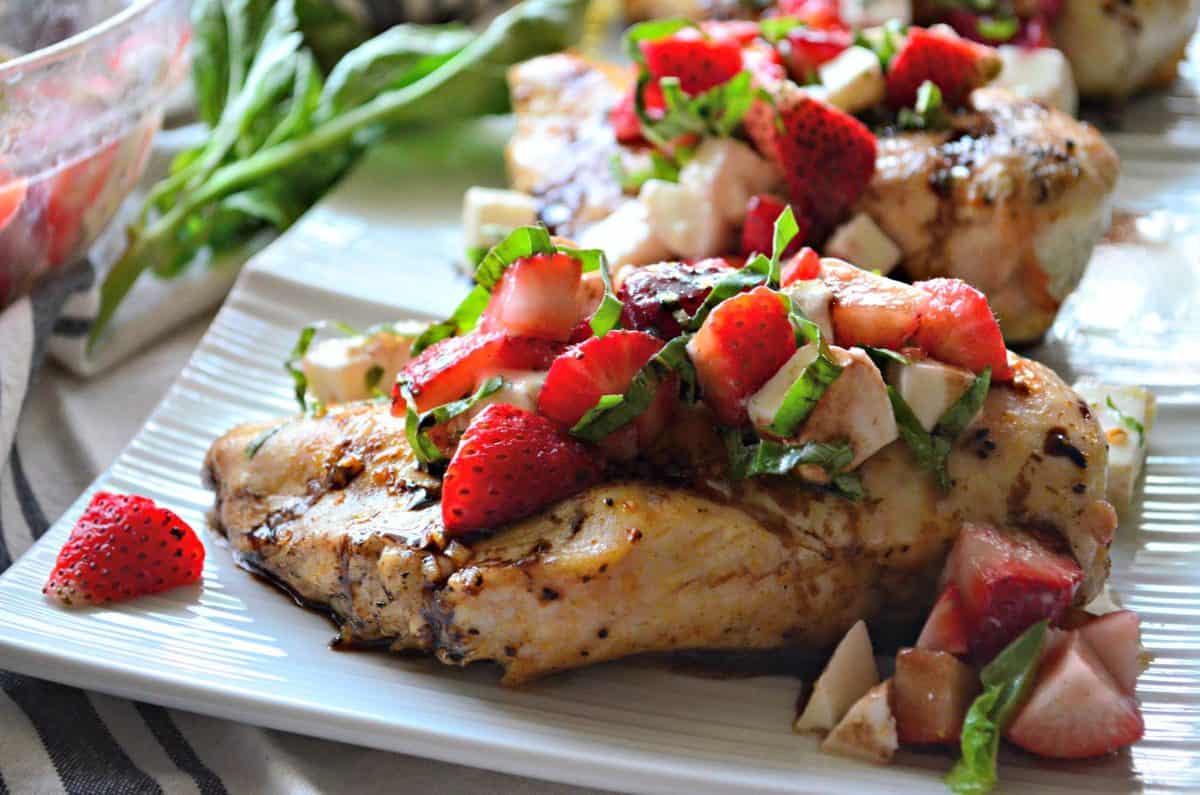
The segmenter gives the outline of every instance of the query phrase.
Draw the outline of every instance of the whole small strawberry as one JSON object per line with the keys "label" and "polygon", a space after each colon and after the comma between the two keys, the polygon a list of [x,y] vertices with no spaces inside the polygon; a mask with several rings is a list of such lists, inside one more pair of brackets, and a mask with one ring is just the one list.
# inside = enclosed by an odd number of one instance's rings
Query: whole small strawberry
{"label": "whole small strawberry", "polygon": [[205,554],[203,545],[193,530],[174,513],[141,496],[98,492],[73,528],[42,592],[65,605],[88,604],[96,605],[130,599],[200,582]]}

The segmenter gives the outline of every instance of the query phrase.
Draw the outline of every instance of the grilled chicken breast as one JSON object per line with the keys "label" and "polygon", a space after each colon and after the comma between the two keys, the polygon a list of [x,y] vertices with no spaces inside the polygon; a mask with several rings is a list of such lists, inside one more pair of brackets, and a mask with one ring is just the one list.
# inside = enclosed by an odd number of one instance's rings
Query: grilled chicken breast
{"label": "grilled chicken breast", "polygon": [[636,654],[690,650],[770,650],[827,647],[859,618],[894,627],[917,622],[932,603],[944,557],[964,520],[1029,530],[1069,547],[1086,572],[1081,601],[1097,591],[1108,573],[1108,546],[1116,526],[1115,512],[1104,500],[1106,447],[1097,422],[1084,404],[1052,371],[1019,359],[1013,384],[994,386],[982,410],[950,456],[953,490],[942,495],[900,441],[877,453],[859,469],[869,497],[858,503],[786,480],[726,482],[722,447],[709,417],[699,408],[679,419],[656,450],[658,481],[635,477],[600,485],[476,541],[444,542],[436,480],[416,470],[400,420],[377,402],[346,405],[324,416],[289,419],[252,454],[250,443],[279,422],[239,426],[212,445],[205,466],[216,493],[215,522],[244,564],[266,574],[308,603],[327,606],[341,623],[344,640],[427,652],[454,666],[492,659],[504,668],[504,684],[518,684],[543,674]]}
{"label": "grilled chicken breast", "polygon": [[[914,280],[946,275],[962,278],[987,293],[1010,343],[1034,341],[1049,328],[1062,301],[1078,285],[1094,247],[1108,227],[1120,161],[1096,129],[1069,116],[994,88],[974,92],[970,111],[958,115],[953,130],[935,133],[898,133],[880,137],[875,176],[856,210],[868,213],[901,248],[905,270]],[[509,72],[518,129],[507,150],[513,186],[538,198],[542,220],[561,234],[578,239],[588,227],[627,202],[610,170],[612,157],[631,155],[615,141],[606,117],[629,77],[622,71],[601,67],[572,54],[553,54],[522,63]]]}

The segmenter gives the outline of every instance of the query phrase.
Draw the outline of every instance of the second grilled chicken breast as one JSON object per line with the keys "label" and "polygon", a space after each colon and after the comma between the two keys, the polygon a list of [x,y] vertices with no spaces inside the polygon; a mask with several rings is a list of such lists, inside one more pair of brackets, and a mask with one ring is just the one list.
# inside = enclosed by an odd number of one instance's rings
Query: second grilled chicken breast
{"label": "second grilled chicken breast", "polygon": [[752,650],[827,647],[859,618],[899,626],[918,621],[932,602],[945,557],[964,520],[1030,531],[1070,548],[1086,573],[1080,600],[1096,592],[1105,578],[1116,516],[1104,499],[1106,447],[1098,425],[1085,404],[1051,371],[1026,360],[1015,360],[1016,380],[992,388],[981,412],[959,440],[948,464],[954,487],[944,495],[918,468],[902,441],[883,449],[860,468],[868,498],[857,502],[789,482],[727,482],[706,476],[725,467],[710,416],[698,411],[678,421],[658,450],[659,472],[672,472],[672,481],[632,479],[597,486],[479,540],[444,542],[436,481],[418,471],[405,441],[404,422],[378,403],[351,404],[323,416],[289,419],[251,454],[249,444],[278,423],[241,425],[213,444],[205,466],[218,496],[215,520],[244,564],[267,574],[306,602],[326,606],[339,618],[344,639],[430,653],[451,665],[492,659],[503,667],[505,684],[518,684],[543,674],[641,653],[692,650]]}

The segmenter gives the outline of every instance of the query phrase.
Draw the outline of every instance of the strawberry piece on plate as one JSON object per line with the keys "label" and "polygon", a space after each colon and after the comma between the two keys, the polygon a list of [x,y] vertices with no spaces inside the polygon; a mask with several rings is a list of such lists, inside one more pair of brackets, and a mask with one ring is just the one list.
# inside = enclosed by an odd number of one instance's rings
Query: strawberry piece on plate
{"label": "strawberry piece on plate", "polygon": [[914,284],[930,296],[916,334],[916,344],[934,359],[979,373],[988,367],[992,368],[992,380],[999,382],[1009,381],[1013,376],[1001,330],[984,294],[959,279],[938,278]]}
{"label": "strawberry piece on plate", "polygon": [[960,594],[957,587],[952,584],[945,588],[935,603],[917,640],[916,647],[933,651],[942,651],[961,656],[967,653],[968,649],[967,627]]}
{"label": "strawberry piece on plate", "polygon": [[623,303],[622,327],[653,332],[667,340],[679,335],[682,330],[675,313],[680,310],[689,315],[694,313],[719,281],[732,272],[733,267],[723,259],[715,258],[692,263],[660,263],[632,270],[622,282],[617,295]]}
{"label": "strawberry piece on plate", "polygon": [[674,77],[679,78],[681,91],[689,95],[696,95],[728,81],[743,69],[741,46],[736,40],[704,38],[693,29],[688,29],[669,37],[652,41],[645,41],[640,44],[647,69],[653,78]]}
{"label": "strawberry piece on plate", "polygon": [[1133,696],[1122,691],[1092,648],[1077,631],[1072,631],[1063,643],[1046,655],[1039,669],[1032,693],[1005,732],[1007,739],[1023,749],[1044,757],[1060,759],[1083,759],[1104,755],[1137,742],[1144,735],[1144,723],[1138,703]]}
{"label": "strawberry piece on plate", "polygon": [[58,556],[42,592],[65,605],[86,604],[98,605],[160,592],[200,582],[205,556],[204,546],[193,530],[174,513],[141,496],[97,492],[79,519]]}
{"label": "strawberry piece on plate", "polygon": [[480,325],[482,332],[502,331],[510,335],[530,337],[566,342],[582,316],[580,283],[582,274],[582,264],[579,259],[564,253],[552,253],[520,258],[507,267],[494,289]]}
{"label": "strawberry piece on plate", "polygon": [[862,270],[846,263],[826,259],[820,265],[822,282],[835,294],[831,311],[836,343],[842,347],[871,346],[896,350],[903,346],[916,332],[929,300],[928,294],[911,286]]}
{"label": "strawberry piece on plate", "polygon": [[781,274],[781,285],[785,287],[799,281],[805,281],[817,278],[820,273],[820,257],[811,247],[802,247],[792,259],[783,264]]}
{"label": "strawberry piece on plate", "polygon": [[789,188],[789,198],[798,215],[806,217],[811,223],[810,238],[825,235],[861,196],[874,174],[876,157],[876,138],[862,122],[833,106],[801,93],[795,93],[778,107],[784,131],[778,134],[778,154]]}
{"label": "strawberry piece on plate", "polygon": [[[775,222],[788,206],[785,202],[774,196],[767,194],[760,194],[751,197],[747,203],[741,238],[741,252],[746,258],[756,253],[771,255],[773,247]],[[807,235],[807,220],[804,216],[795,215],[799,231],[785,250],[784,256],[791,256],[798,251]]]}
{"label": "strawberry piece on plate", "polygon": [[791,73],[797,81],[808,83],[820,66],[836,57],[853,44],[853,34],[847,30],[834,28],[824,29],[809,27],[798,27],[788,33],[786,40],[788,52],[787,62]]}
{"label": "strawberry piece on plate", "polygon": [[796,350],[795,333],[787,316],[787,311],[779,295],[763,286],[726,300],[714,308],[687,347],[695,368],[705,402],[724,425],[739,426],[747,421],[746,401],[777,372]]}
{"label": "strawberry piece on plate", "polygon": [[562,343],[527,337],[512,337],[499,332],[486,333],[475,332],[464,336],[448,338],[433,344],[405,366],[393,391],[393,415],[402,416],[408,407],[399,386],[399,379],[406,381],[421,412],[469,395],[487,377],[501,370],[545,370],[565,347]]}
{"label": "strawberry piece on plate", "polygon": [[1137,680],[1144,668],[1140,629],[1140,617],[1130,610],[1120,610],[1098,617],[1076,630],[1096,653],[1106,669],[1125,693],[1132,694],[1136,689]]}
{"label": "strawberry piece on plate", "polygon": [[507,404],[491,404],[472,420],[447,468],[443,483],[442,500],[443,522],[447,536],[457,536],[498,526],[531,515],[546,506],[584,490],[599,479],[601,470],[594,453],[581,443],[571,438],[549,419]]}
{"label": "strawberry piece on plate", "polygon": [[947,561],[945,575],[948,583],[958,587],[966,617],[969,650],[972,657],[981,662],[988,661],[1032,624],[1044,619],[1056,622],[1072,603],[1083,580],[1082,569],[1070,554],[1052,550],[1027,533],[1002,532],[988,526],[968,523],[964,525]]}
{"label": "strawberry piece on plate", "polygon": [[778,5],[779,15],[786,17],[795,17],[810,27],[823,28],[844,27],[845,24],[841,16],[841,5],[840,0],[781,0]]}
{"label": "strawberry piece on plate", "polygon": [[894,57],[886,75],[888,104],[893,108],[911,107],[915,104],[919,87],[924,81],[931,81],[938,86],[948,107],[955,108],[964,104],[971,91],[995,78],[1003,67],[999,55],[992,48],[952,35],[914,27],[910,29],[907,38]]}
{"label": "strawberry piece on plate", "polygon": [[[615,330],[599,338],[594,337],[568,350],[558,357],[551,366],[538,399],[538,412],[568,429],[572,428],[605,394],[624,394],[629,388],[635,376],[664,345],[662,340],[647,332]],[[651,406],[632,423],[616,433],[632,428],[634,436],[627,441],[636,449],[650,443],[666,425],[678,393],[678,382],[670,381],[660,385]]]}

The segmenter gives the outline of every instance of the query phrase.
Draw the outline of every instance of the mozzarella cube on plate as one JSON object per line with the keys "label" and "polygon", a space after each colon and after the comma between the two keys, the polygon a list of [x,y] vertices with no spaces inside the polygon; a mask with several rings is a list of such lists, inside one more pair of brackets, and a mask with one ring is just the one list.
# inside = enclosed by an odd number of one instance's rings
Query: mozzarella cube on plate
{"label": "mozzarella cube on plate", "polygon": [[463,225],[464,245],[469,248],[487,248],[495,245],[517,227],[537,224],[537,207],[533,197],[518,191],[475,186],[467,189],[463,203]]}
{"label": "mozzarella cube on plate", "polygon": [[694,192],[681,184],[651,179],[644,184],[638,197],[647,209],[650,228],[654,236],[663,242],[674,254],[687,259],[700,259],[721,253],[732,247],[734,225],[723,218],[712,196]]}
{"label": "mozzarella cube on plate", "polygon": [[1039,101],[1064,112],[1074,115],[1078,107],[1078,94],[1070,63],[1060,50],[1052,48],[1034,48],[1010,45],[1001,45],[997,49],[1003,64],[1002,72],[993,84],[1007,89],[1018,95]]}
{"label": "mozzarella cube on plate", "polygon": [[842,259],[864,270],[877,271],[884,276],[898,265],[902,258],[902,251],[890,237],[866,213],[859,213],[850,220],[836,229],[825,246],[824,255]]}
{"label": "mozzarella cube on plate", "polygon": [[299,365],[308,380],[309,393],[328,405],[366,399],[373,396],[376,389],[388,393],[399,372],[409,360],[412,340],[423,330],[422,324],[398,324],[368,336],[335,337],[313,343]]}
{"label": "mozzarella cube on plate", "polygon": [[872,688],[853,705],[844,717],[825,738],[821,745],[822,751],[877,764],[886,764],[891,761],[899,745],[896,721],[890,706],[891,694],[891,679]]}
{"label": "mozzarella cube on plate", "polygon": [[[881,374],[866,352],[859,348],[845,349],[830,345],[833,360],[843,368],[841,373],[827,388],[801,427],[798,443],[847,441],[854,455],[848,469],[856,468],[872,455],[898,438],[898,431],[886,385]],[[804,466],[802,474],[814,480],[824,480],[814,466]]]}
{"label": "mozzarella cube on plate", "polygon": [[873,687],[879,683],[879,676],[869,635],[865,623],[859,619],[851,628],[838,645],[822,673],[814,685],[812,693],[804,710],[794,723],[793,729],[798,732],[831,730],[843,719],[854,704]]}
{"label": "mozzarella cube on plate", "polygon": [[819,278],[795,282],[781,290],[790,297],[796,307],[819,327],[825,340],[832,340],[834,336],[831,312],[833,293]]}
{"label": "mozzarella cube on plate", "polygon": [[692,194],[712,201],[722,219],[731,224],[740,224],[745,218],[747,203],[752,196],[769,192],[781,178],[777,168],[744,143],[730,138],[707,138],[700,145],[691,159],[680,171],[679,184]]}
{"label": "mozzarella cube on plate", "polygon": [[840,12],[842,20],[852,29],[881,25],[891,20],[897,20],[905,26],[912,22],[912,0],[840,0]]}
{"label": "mozzarella cube on plate", "polygon": [[599,249],[604,251],[610,267],[614,269],[626,265],[645,265],[663,261],[671,257],[672,251],[655,235],[651,226],[648,208],[640,200],[632,199],[622,204],[611,214],[602,220],[588,227],[581,235],[578,242],[582,249]]}
{"label": "mozzarella cube on plate", "polygon": [[896,362],[889,365],[889,381],[909,406],[924,429],[930,432],[949,408],[962,396],[975,380],[975,375],[970,371],[930,360],[923,360],[906,365]]}
{"label": "mozzarella cube on plate", "polygon": [[886,93],[886,83],[879,57],[866,47],[852,46],[818,68],[820,80],[827,93],[826,102],[850,114],[861,112],[882,102]]}
{"label": "mozzarella cube on plate", "polygon": [[1154,421],[1156,410],[1155,396],[1144,388],[1135,386],[1114,386],[1088,380],[1077,383],[1074,388],[1097,417],[1108,442],[1108,471],[1107,500],[1120,512],[1126,511],[1131,507],[1137,482],[1143,468],[1147,452],[1146,440]]}

